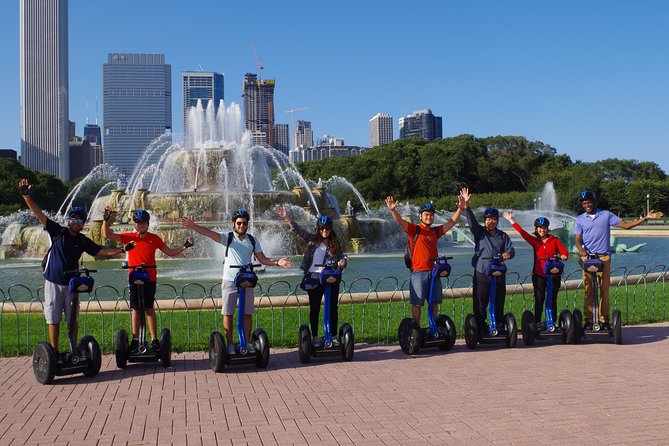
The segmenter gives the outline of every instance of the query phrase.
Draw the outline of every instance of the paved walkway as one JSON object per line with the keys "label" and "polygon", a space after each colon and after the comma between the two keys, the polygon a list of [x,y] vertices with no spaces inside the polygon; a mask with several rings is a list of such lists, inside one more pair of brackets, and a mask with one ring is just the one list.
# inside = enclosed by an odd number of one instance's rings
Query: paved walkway
{"label": "paved walkway", "polygon": [[517,444],[524,445],[563,444],[669,444],[669,418],[666,411],[669,398],[669,324],[624,328],[624,345],[588,342],[578,346],[544,343],[512,349],[484,346],[470,352],[460,340],[449,354],[425,349],[426,356],[406,357],[397,346],[357,345],[353,363],[320,360],[304,366],[299,363],[296,350],[274,350],[267,371],[259,371],[250,365],[227,370],[219,375],[210,371],[205,353],[174,354],[172,367],[167,369],[149,364],[132,364],[125,370],[116,370],[113,356],[104,356],[102,372],[95,378],[75,377],[57,378],[55,385],[43,386],[35,383],[30,358],[0,358],[0,444],[164,445],[263,444],[353,444],[378,445],[467,444]]}

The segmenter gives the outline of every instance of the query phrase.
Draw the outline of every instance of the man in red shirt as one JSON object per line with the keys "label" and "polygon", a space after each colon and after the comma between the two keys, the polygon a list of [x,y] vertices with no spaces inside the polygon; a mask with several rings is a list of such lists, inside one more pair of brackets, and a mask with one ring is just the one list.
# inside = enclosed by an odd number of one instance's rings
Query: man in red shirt
{"label": "man in red shirt", "polygon": [[[434,222],[435,206],[431,203],[424,204],[419,208],[420,225],[415,224],[402,219],[396,208],[397,204],[392,195],[386,198],[386,203],[394,219],[408,236],[412,255],[412,262],[410,278],[410,302],[412,306],[412,316],[416,323],[420,324],[422,306],[429,296],[430,288],[430,274],[438,254],[437,245],[438,239],[456,225],[464,207],[464,199],[461,194],[458,199],[458,208],[446,225],[432,226]],[[441,303],[443,297],[441,291],[435,298],[435,304],[433,308],[434,316],[437,317],[437,304]],[[418,237],[415,236],[418,229]]]}
{"label": "man in red shirt", "polygon": [[[149,231],[150,214],[144,210],[135,210],[132,217],[135,227],[135,231],[116,234],[110,229],[110,219],[114,212],[108,205],[105,209],[103,217],[103,236],[107,239],[124,244],[134,242],[135,249],[128,252],[127,260],[129,265],[136,266],[156,266],[156,250],[159,249],[168,256],[175,256],[182,253],[189,247],[193,245],[193,238],[189,236],[182,246],[175,248],[170,248],[166,246],[161,237]],[[157,282],[157,273],[156,268],[149,268],[145,270],[149,275],[149,282],[144,284],[144,306],[152,341],[151,348],[159,348],[160,344],[157,338],[157,324],[155,314],[154,305]],[[128,350],[132,351],[138,347],[140,319],[139,307],[140,303],[136,288],[130,284],[130,298],[132,333],[132,341]]]}

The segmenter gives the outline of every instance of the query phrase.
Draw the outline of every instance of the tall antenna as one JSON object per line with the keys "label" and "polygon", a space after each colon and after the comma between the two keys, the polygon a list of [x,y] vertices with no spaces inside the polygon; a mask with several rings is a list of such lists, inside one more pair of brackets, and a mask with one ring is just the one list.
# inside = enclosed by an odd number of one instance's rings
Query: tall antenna
{"label": "tall antenna", "polygon": [[98,98],[96,95],[96,112],[95,125],[98,125]]}
{"label": "tall antenna", "polygon": [[89,104],[87,100],[86,102],[86,125],[90,124],[89,123]]}

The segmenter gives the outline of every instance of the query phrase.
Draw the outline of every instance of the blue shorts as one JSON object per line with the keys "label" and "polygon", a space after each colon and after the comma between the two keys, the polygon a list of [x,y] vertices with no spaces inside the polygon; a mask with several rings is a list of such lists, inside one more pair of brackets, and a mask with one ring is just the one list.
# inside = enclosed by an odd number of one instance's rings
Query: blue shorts
{"label": "blue shorts", "polygon": [[[431,271],[413,271],[410,275],[410,303],[413,305],[417,305],[422,306],[429,297],[431,276]],[[443,299],[441,284],[440,278],[437,281],[439,288],[434,300],[436,304],[440,304]]]}

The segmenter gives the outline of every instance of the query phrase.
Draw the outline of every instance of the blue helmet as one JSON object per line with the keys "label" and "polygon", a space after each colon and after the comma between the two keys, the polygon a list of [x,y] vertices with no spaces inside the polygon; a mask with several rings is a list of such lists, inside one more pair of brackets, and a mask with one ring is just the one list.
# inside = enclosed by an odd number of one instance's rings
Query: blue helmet
{"label": "blue helmet", "polygon": [[499,218],[499,213],[498,209],[492,207],[488,207],[484,212],[483,216],[484,220],[486,218]]}
{"label": "blue helmet", "polygon": [[579,202],[582,202],[586,200],[594,201],[596,200],[596,196],[594,192],[590,190],[584,190],[580,192],[579,197]]}
{"label": "blue helmet", "polygon": [[250,220],[250,215],[246,210],[242,209],[237,209],[232,215],[232,219],[233,223],[236,219],[240,218],[244,218],[248,220]]}
{"label": "blue helmet", "polygon": [[79,206],[74,206],[69,210],[68,214],[68,218],[73,218],[77,216],[83,220],[86,221],[87,217],[87,213],[84,208],[83,208]]}
{"label": "blue helmet", "polygon": [[134,211],[132,217],[133,222],[137,223],[138,222],[149,222],[150,220],[150,214],[145,210],[140,209]]}
{"label": "blue helmet", "polygon": [[321,215],[320,217],[319,215],[317,222],[317,226],[319,229],[322,228],[332,228],[333,224],[332,220],[329,216],[325,215]]}
{"label": "blue helmet", "polygon": [[420,214],[424,212],[429,212],[434,213],[437,211],[436,210],[435,206],[431,203],[426,203],[422,205],[421,205],[419,209],[419,214]]}
{"label": "blue helmet", "polygon": [[535,228],[540,227],[547,227],[547,229],[550,225],[550,221],[545,217],[537,217],[539,218],[535,219],[534,224]]}

